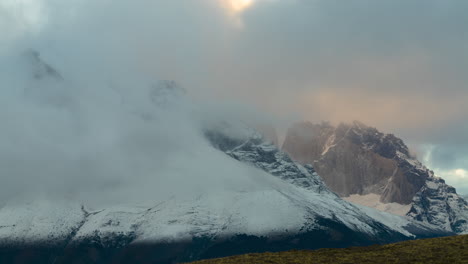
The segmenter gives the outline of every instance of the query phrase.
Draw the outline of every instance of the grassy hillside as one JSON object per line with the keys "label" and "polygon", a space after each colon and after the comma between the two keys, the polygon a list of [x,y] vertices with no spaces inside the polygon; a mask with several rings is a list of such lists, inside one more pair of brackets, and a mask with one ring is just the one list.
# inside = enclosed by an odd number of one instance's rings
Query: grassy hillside
{"label": "grassy hillside", "polygon": [[253,263],[257,264],[266,263],[272,264],[279,263],[334,263],[347,263],[351,264],[358,263],[425,263],[468,263],[468,235],[458,236],[408,241],[380,246],[361,247],[357,247],[342,249],[323,249],[311,251],[292,251],[273,253],[251,254],[194,262],[197,264],[224,264]]}

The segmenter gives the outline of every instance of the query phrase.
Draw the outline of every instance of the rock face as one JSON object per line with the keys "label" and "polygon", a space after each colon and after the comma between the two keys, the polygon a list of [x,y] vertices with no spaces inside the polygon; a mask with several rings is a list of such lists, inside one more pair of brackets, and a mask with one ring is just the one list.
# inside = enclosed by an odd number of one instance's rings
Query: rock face
{"label": "rock face", "polygon": [[468,205],[467,201],[457,194],[455,188],[447,185],[443,179],[435,177],[431,177],[427,179],[426,183],[414,197],[411,209],[407,215],[417,220],[433,224],[442,227],[446,230],[452,230],[457,233],[468,233]]}
{"label": "rock face", "polygon": [[341,124],[336,128],[326,123],[317,125],[307,123],[297,124],[289,130],[282,148],[295,159],[304,164],[313,164],[328,186],[334,191],[343,197],[353,194],[365,195],[371,193],[380,193],[382,202],[408,204],[423,185],[428,175],[408,163],[406,158],[410,157],[408,149],[401,140],[391,135],[386,135],[374,129],[357,122],[351,125]]}
{"label": "rock face", "polygon": [[289,129],[283,145],[283,150],[296,160],[304,164],[312,164],[324,180],[327,186],[342,197],[357,195],[363,196],[373,194],[380,195],[380,203],[406,205],[411,208],[409,212],[403,212],[418,220],[438,225],[442,224],[446,230],[461,232],[467,232],[468,209],[464,200],[457,195],[454,188],[446,185],[442,179],[435,177],[433,172],[424,166],[412,156],[403,141],[391,134],[385,134],[375,129],[356,121],[351,124],[341,124],[335,127],[327,123],[318,124],[304,123],[298,123]]}

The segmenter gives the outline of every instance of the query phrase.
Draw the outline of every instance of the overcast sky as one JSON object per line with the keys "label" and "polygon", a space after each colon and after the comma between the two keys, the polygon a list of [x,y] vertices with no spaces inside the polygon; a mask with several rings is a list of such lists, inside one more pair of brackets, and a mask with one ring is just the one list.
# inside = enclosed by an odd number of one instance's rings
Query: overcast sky
{"label": "overcast sky", "polygon": [[157,1],[89,0],[63,1],[55,0],[1,0],[0,5],[0,57],[32,47],[39,50],[44,58],[65,72],[98,72],[111,78],[127,71],[138,71],[164,79],[175,79],[196,99],[244,105],[270,115],[281,133],[294,121],[306,120],[316,122],[327,120],[334,122],[358,120],[403,138],[429,167],[445,178],[462,193],[468,194],[468,38],[468,1],[458,0],[347,0],[161,0]]}

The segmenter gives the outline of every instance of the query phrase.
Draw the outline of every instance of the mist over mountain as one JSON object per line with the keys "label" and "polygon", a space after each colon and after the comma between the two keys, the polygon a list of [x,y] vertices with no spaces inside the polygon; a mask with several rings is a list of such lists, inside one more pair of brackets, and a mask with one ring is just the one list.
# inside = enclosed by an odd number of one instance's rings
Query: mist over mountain
{"label": "mist over mountain", "polygon": [[[335,124],[359,120],[398,135],[423,157],[427,158],[426,164],[443,176],[462,193],[466,193],[467,149],[466,91],[465,58],[467,43],[465,31],[466,17],[460,10],[466,9],[466,3],[458,1],[447,2],[418,0],[414,3],[398,0],[390,3],[314,1],[251,0],[250,4],[236,5],[237,0],[202,0],[190,3],[163,0],[151,1],[82,1],[70,3],[54,0],[4,0],[0,5],[2,38],[0,42],[0,53],[3,62],[12,54],[17,54],[32,48],[40,52],[49,64],[60,69],[62,75],[79,82],[78,76],[103,80],[107,82],[130,75],[146,75],[154,79],[175,80],[189,92],[189,96],[205,102],[239,105],[241,109],[250,108],[256,113],[261,112],[279,128],[278,134],[281,141],[290,125],[298,120],[328,120]],[[397,23],[388,13],[396,14],[399,18]]]}
{"label": "mist over mountain", "polygon": [[[1,0],[0,9],[0,262],[41,263],[113,263],[169,263],[255,252],[357,246],[466,233],[468,229],[467,203],[458,193],[466,193],[468,172],[467,77],[463,70],[467,68],[466,2],[428,0],[379,2],[367,1],[202,0],[190,1],[156,0],[79,0]],[[353,119],[359,119],[396,135],[381,132]],[[330,120],[319,125],[297,120]]]}
{"label": "mist over mountain", "polygon": [[[8,183],[2,191],[3,204],[0,210],[0,254],[4,262],[26,255],[29,261],[48,263],[48,259],[55,259],[62,263],[78,259],[90,263],[106,262],[111,257],[133,258],[144,253],[146,262],[167,263],[258,251],[300,248],[337,247],[391,242],[414,238],[439,236],[453,234],[452,230],[444,230],[428,222],[420,222],[362,207],[355,206],[341,199],[327,188],[312,166],[301,166],[274,145],[276,139],[270,126],[258,125],[265,136],[250,124],[263,124],[253,117],[225,111],[209,104],[197,105],[187,97],[186,90],[172,81],[137,81],[127,76],[123,82],[106,83],[97,81],[75,83],[43,59],[38,51],[29,51],[10,61],[19,71],[9,77],[18,84],[2,91],[5,99],[3,115],[11,123],[6,132],[9,136],[0,142],[4,147],[2,173]],[[238,248],[234,244],[245,244],[251,246]]]}
{"label": "mist over mountain", "polygon": [[[0,92],[4,136],[0,141],[3,148],[1,174],[5,182],[2,186],[1,195],[3,201],[14,198],[44,196],[54,199],[84,200],[91,203],[119,203],[173,196],[189,196],[227,188],[239,188],[244,185],[253,185],[241,176],[249,174],[249,170],[226,159],[218,157],[204,137],[202,127],[216,116],[215,112],[220,116],[220,109],[214,110],[207,104],[203,107],[195,106],[176,83],[124,76],[120,76],[123,80],[108,81],[76,76],[69,77],[44,61],[37,51],[29,51],[9,61],[10,70],[2,73],[2,80],[5,84]],[[214,176],[206,166],[218,165],[219,170],[230,168],[228,173]],[[74,82],[73,78],[80,78],[83,82]]]}

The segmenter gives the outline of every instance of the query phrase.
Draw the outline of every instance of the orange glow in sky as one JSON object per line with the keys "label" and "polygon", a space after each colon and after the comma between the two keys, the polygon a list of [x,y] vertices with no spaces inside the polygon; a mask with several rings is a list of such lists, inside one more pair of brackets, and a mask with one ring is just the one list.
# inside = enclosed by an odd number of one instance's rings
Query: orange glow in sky
{"label": "orange glow in sky", "polygon": [[228,8],[234,12],[238,13],[243,11],[249,7],[253,4],[254,0],[224,0],[225,3]]}

